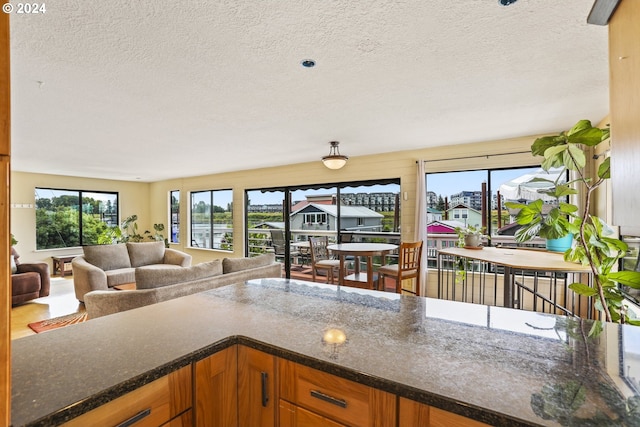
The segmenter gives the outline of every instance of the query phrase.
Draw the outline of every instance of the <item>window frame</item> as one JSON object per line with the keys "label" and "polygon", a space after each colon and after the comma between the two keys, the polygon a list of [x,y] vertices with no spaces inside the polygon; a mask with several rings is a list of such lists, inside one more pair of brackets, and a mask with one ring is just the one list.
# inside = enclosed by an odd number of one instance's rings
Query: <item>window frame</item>
{"label": "window frame", "polygon": [[[75,248],[85,246],[98,244],[98,242],[86,242],[83,223],[83,214],[85,214],[83,207],[83,200],[86,194],[101,194],[110,195],[115,197],[115,222],[112,226],[119,226],[120,222],[120,197],[118,191],[94,190],[88,190],[61,188],[44,187],[34,187],[36,218],[35,226],[36,246],[37,251]],[[49,247],[39,247],[38,238],[39,233],[37,213],[39,209],[38,204],[38,199],[45,199],[45,197],[38,196],[38,191],[45,191],[71,193],[77,193],[77,198],[78,202],[77,209],[78,219],[77,217],[78,235],[78,245]],[[48,198],[50,200],[58,196],[54,195]]]}
{"label": "window frame", "polygon": [[[180,194],[181,196],[180,190],[170,190],[168,204],[169,202],[169,216],[168,220],[169,228],[169,242],[173,244],[180,244],[180,203],[181,205]],[[173,202],[176,193],[177,193],[176,201],[175,206]],[[175,239],[174,236],[174,228],[175,230]],[[174,212],[174,206],[176,207]]]}
{"label": "window frame", "polygon": [[[233,234],[233,191],[230,187],[223,189],[194,190],[189,192],[189,243],[187,247],[194,249],[199,249],[232,252],[234,251]],[[205,244],[208,240],[208,246],[194,245],[194,217],[194,195],[203,193],[209,193],[209,212],[204,213],[209,215],[208,230],[208,238],[205,234]],[[231,242],[222,240],[220,245],[216,247],[216,241],[215,234],[222,228],[216,227],[215,218],[215,193],[226,193],[230,192],[230,210],[225,210],[225,213],[230,213],[231,223]],[[225,230],[229,230],[227,227]]]}

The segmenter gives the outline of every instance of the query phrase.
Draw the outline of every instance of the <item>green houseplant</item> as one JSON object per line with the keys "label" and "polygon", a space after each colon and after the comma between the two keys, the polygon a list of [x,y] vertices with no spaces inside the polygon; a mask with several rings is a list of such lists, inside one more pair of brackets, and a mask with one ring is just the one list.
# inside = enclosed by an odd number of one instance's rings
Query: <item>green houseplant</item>
{"label": "green houseplant", "polygon": [[551,242],[568,237],[567,245],[562,252],[571,246],[571,238],[576,231],[571,222],[578,210],[577,206],[563,201],[565,197],[578,192],[570,183],[562,184],[558,182],[564,174],[560,173],[554,181],[538,178],[534,181],[547,181],[553,184],[552,190],[542,190],[540,192],[556,199],[556,203],[545,213],[546,205],[542,199],[535,200],[528,204],[509,202],[504,203],[507,207],[519,210],[515,221],[521,225],[515,235],[516,241],[523,242],[538,236],[547,240],[547,248],[552,250]]}
{"label": "green houseplant", "polygon": [[[524,241],[535,237],[533,231],[537,225],[548,236],[565,232],[573,233],[575,242],[564,254],[565,260],[590,266],[593,277],[593,284],[573,283],[569,287],[581,296],[594,297],[594,307],[602,313],[602,318],[607,321],[640,325],[640,321],[623,304],[624,298],[619,285],[640,289],[640,273],[629,271],[616,271],[620,260],[629,249],[626,244],[614,236],[612,229],[601,219],[591,214],[591,203],[594,191],[610,177],[610,159],[606,157],[594,176],[588,176],[585,171],[588,147],[594,147],[609,140],[609,129],[594,128],[589,120],[581,120],[568,131],[563,131],[559,135],[547,136],[536,139],[531,147],[532,155],[543,156],[542,168],[547,171],[553,168],[572,171],[576,177],[565,184],[558,184],[552,193],[559,197],[581,193],[583,203],[581,207],[567,203],[560,204],[555,214],[545,217],[538,214],[537,208],[542,202],[527,210],[520,217],[518,222],[528,227],[528,231],[523,232],[517,237]],[[601,322],[595,322],[589,334],[598,334],[602,328]]]}
{"label": "green houseplant", "polygon": [[158,241],[163,241],[168,248],[168,240],[164,238],[162,232],[165,229],[164,224],[153,224],[154,234],[147,230],[143,234],[139,234],[137,222],[138,217],[134,214],[124,219],[118,228],[118,226],[110,227],[104,230],[98,238],[98,244],[107,244],[131,242],[141,242],[145,240]]}

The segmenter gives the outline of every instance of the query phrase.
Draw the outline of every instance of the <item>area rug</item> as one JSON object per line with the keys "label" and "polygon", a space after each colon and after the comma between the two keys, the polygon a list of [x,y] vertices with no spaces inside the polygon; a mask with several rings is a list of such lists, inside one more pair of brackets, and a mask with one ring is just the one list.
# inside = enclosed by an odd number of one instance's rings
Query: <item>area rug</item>
{"label": "area rug", "polygon": [[31,329],[37,333],[39,333],[59,328],[66,326],[83,322],[87,320],[87,315],[86,311],[82,311],[84,312],[74,313],[67,315],[54,318],[31,323],[27,324]]}

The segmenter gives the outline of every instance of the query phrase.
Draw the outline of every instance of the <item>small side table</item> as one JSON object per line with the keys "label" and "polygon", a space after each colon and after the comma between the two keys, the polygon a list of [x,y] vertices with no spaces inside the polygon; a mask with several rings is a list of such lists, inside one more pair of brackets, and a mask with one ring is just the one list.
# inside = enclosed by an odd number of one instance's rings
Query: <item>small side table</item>
{"label": "small side table", "polygon": [[[73,255],[69,256],[51,256],[53,262],[52,275],[59,273],[61,277],[65,277],[67,272],[65,268],[66,264],[71,263],[72,260],[79,255]],[[71,270],[68,273],[73,274]]]}

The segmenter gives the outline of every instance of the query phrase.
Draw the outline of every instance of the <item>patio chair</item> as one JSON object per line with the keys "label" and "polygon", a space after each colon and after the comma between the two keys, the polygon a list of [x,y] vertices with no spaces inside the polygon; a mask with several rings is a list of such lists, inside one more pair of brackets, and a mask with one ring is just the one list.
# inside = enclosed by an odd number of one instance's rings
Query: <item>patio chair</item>
{"label": "patio chair", "polygon": [[328,244],[328,236],[323,236],[321,237],[309,237],[312,272],[312,280],[316,282],[316,275],[319,270],[325,271],[327,278],[327,283],[333,284],[336,276],[335,273],[339,271],[340,265],[340,261],[336,259],[331,259],[329,256],[329,252],[327,248]]}
{"label": "patio chair", "polygon": [[[270,229],[271,239],[272,243],[276,257],[276,259],[280,261],[284,260],[286,253],[285,254],[286,247],[290,243],[286,241],[285,236],[284,230],[278,229]],[[298,251],[290,247],[290,252],[289,254],[291,258],[297,257],[301,254]]]}
{"label": "patio chair", "polygon": [[[401,242],[398,253],[398,264],[390,264],[383,266],[378,269],[378,289],[383,291],[386,290],[385,285],[385,276],[394,279],[396,283],[395,292],[401,294],[403,290],[416,295],[420,295],[420,269],[423,241],[416,242]],[[408,279],[415,279],[415,292],[402,288],[402,281]]]}

